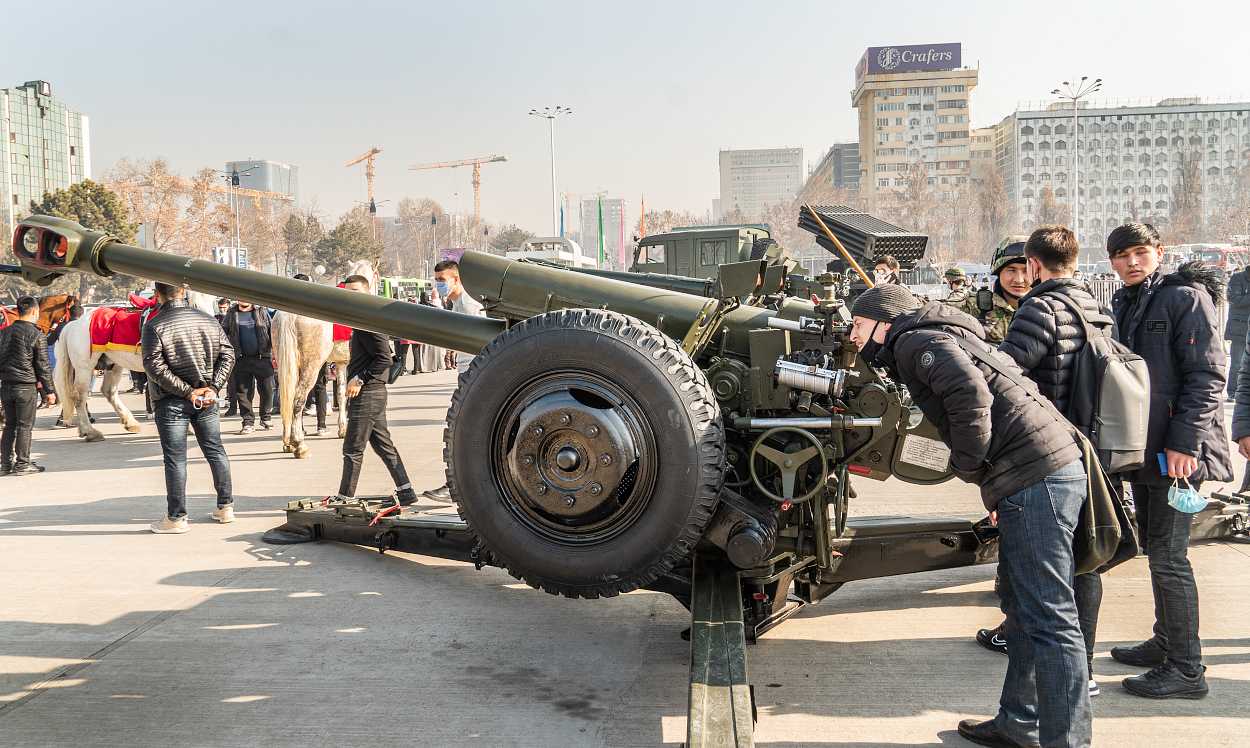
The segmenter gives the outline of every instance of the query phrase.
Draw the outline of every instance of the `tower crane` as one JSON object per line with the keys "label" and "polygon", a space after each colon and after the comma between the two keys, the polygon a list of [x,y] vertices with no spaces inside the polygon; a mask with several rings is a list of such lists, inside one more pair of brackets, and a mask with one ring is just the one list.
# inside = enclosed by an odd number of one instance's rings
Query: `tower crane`
{"label": "tower crane", "polygon": [[374,156],[382,150],[374,146],[371,150],[353,160],[347,164],[347,168],[353,166],[364,160],[366,163],[366,177],[368,184],[369,211],[372,215],[377,213],[374,189]]}
{"label": "tower crane", "polygon": [[485,157],[459,160],[415,165],[409,166],[410,170],[416,170],[442,168],[449,168],[467,165],[473,165],[472,182],[474,193],[474,215],[475,221],[480,220],[480,164],[509,161],[507,157],[492,155]]}

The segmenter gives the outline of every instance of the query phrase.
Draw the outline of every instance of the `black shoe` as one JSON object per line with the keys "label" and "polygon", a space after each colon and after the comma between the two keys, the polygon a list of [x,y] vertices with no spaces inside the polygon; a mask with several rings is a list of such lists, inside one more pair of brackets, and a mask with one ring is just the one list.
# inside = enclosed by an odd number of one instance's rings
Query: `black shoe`
{"label": "black shoe", "polygon": [[223,417],[233,417],[237,415],[237,410],[234,408],[229,408],[223,415]]}
{"label": "black shoe", "polygon": [[988,650],[1006,655],[1008,653],[1005,639],[1003,633],[1005,622],[994,629],[982,629],[977,631],[976,638],[977,643]]}
{"label": "black shoe", "polygon": [[399,505],[405,507],[410,506],[416,503],[418,499],[418,496],[412,488],[406,488],[396,493],[396,498]]}
{"label": "black shoe", "polygon": [[263,430],[273,430],[273,425],[271,421],[261,420],[260,423],[260,428]]}
{"label": "black shoe", "polygon": [[450,493],[448,484],[445,484],[438,488],[423,492],[423,496],[429,500],[441,503],[453,503]]}
{"label": "black shoe", "polygon": [[1113,659],[1123,664],[1139,667],[1155,668],[1165,663],[1167,652],[1159,644],[1155,637],[1131,648],[1117,647],[1111,649],[1110,653]]}
{"label": "black shoe", "polygon": [[1003,733],[993,720],[980,722],[970,719],[966,719],[959,722],[957,729],[960,736],[973,743],[991,748],[1032,748],[1038,744],[1022,743],[1018,742]]}
{"label": "black shoe", "polygon": [[45,468],[34,463],[28,463],[28,464],[12,469],[11,474],[15,476],[20,476],[31,475],[44,472]]}
{"label": "black shoe", "polygon": [[12,471],[11,465],[0,465],[0,476],[5,476],[9,475]]}
{"label": "black shoe", "polygon": [[1205,698],[1210,691],[1204,677],[1205,667],[1194,677],[1187,676],[1172,664],[1166,663],[1142,675],[1125,679],[1121,682],[1130,693],[1147,698],[1158,699],[1181,698],[1195,700]]}

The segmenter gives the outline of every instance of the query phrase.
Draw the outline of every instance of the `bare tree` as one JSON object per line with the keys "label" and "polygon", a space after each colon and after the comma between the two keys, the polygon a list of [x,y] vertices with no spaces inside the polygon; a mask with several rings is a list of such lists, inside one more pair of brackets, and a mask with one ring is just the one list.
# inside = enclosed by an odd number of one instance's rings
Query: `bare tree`
{"label": "bare tree", "polygon": [[183,204],[185,189],[178,179],[178,175],[171,172],[165,157],[156,157],[132,161],[125,157],[103,174],[103,181],[116,192],[127,207],[133,222],[147,225],[147,235],[151,248],[161,251],[169,251],[181,247],[185,239],[186,224],[183,218]]}
{"label": "bare tree", "polygon": [[978,233],[975,246],[981,250],[977,256],[988,257],[988,252],[997,245],[1002,238],[1016,233],[1018,229],[1018,216],[1006,191],[1001,171],[996,164],[991,164],[982,177],[973,184],[973,195],[976,211]]}
{"label": "bare tree", "polygon": [[1057,203],[1054,192],[1050,186],[1046,186],[1041,191],[1038,198],[1035,214],[1035,226],[1069,225],[1071,221],[1071,213],[1070,208],[1067,204]]}
{"label": "bare tree", "polygon": [[1179,174],[1173,181],[1172,204],[1169,243],[1190,243],[1202,240],[1204,234],[1203,219],[1204,202],[1201,154],[1198,148],[1181,149],[1180,158]]}
{"label": "bare tree", "polygon": [[928,173],[924,164],[917,161],[909,163],[905,171],[900,172],[903,183],[902,190],[894,191],[886,195],[881,207],[885,220],[913,232],[924,232],[937,204],[937,196],[928,183]]}
{"label": "bare tree", "polygon": [[1234,174],[1225,176],[1215,187],[1213,196],[1216,209],[1209,218],[1209,233],[1219,241],[1236,244],[1245,244],[1250,236],[1250,164],[1240,167]]}

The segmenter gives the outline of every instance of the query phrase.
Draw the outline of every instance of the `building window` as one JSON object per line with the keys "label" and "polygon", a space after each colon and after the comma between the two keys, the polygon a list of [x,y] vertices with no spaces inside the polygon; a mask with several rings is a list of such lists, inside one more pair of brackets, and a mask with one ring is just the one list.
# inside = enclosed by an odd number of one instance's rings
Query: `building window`
{"label": "building window", "polygon": [[1056,189],[1054,194],[1058,197],[1066,197],[1066,188],[1061,187]]}
{"label": "building window", "polygon": [[1218,120],[1214,119],[1210,119],[1207,123],[1207,129],[1212,130],[1217,128],[1219,124]]}
{"label": "building window", "polygon": [[923,95],[934,95],[935,91],[934,87],[923,87]]}
{"label": "building window", "polygon": [[907,111],[921,111],[921,105],[917,103],[915,104],[907,104]]}
{"label": "building window", "polygon": [[1115,132],[1117,129],[1117,125],[1113,122],[1109,122],[1105,127],[1105,131],[1110,132]]}
{"label": "building window", "polygon": [[1050,150],[1051,146],[1050,141],[1041,141],[1038,146],[1039,150]]}
{"label": "building window", "polygon": [[877,179],[877,187],[888,187],[890,181],[887,177],[887,179]]}
{"label": "building window", "polygon": [[1160,185],[1155,188],[1155,193],[1167,193],[1168,189],[1166,185]]}
{"label": "building window", "polygon": [[1027,157],[1021,160],[1021,166],[1026,168],[1031,167],[1035,165],[1034,159]]}
{"label": "building window", "polygon": [[1026,141],[1020,145],[1020,151],[1030,151],[1034,150],[1034,144]]}
{"label": "building window", "polygon": [[880,118],[876,120],[876,126],[881,127],[889,126],[889,122],[890,122],[889,118]]}
{"label": "building window", "polygon": [[908,91],[908,95],[919,95],[919,88],[909,88]]}
{"label": "building window", "polygon": [[925,111],[931,111],[934,109],[934,105],[931,103],[924,103],[921,108]]}
{"label": "building window", "polygon": [[1089,127],[1089,132],[1092,133],[1101,132],[1102,128],[1100,124],[1096,123],[1092,123]]}
{"label": "building window", "polygon": [[1038,134],[1043,135],[1047,135],[1051,134],[1051,128],[1047,125],[1041,125],[1038,129]]}
{"label": "building window", "polygon": [[904,122],[904,118],[894,118],[894,125],[897,126],[903,126]]}
{"label": "building window", "polygon": [[1055,126],[1054,130],[1054,134],[1058,135],[1059,134],[1067,134],[1067,129],[1065,125],[1060,124]]}
{"label": "building window", "polygon": [[1099,196],[1103,193],[1100,187],[1095,186],[1091,189],[1090,194],[1092,196]]}
{"label": "building window", "polygon": [[10,143],[16,143],[16,131],[11,130],[9,134],[9,139]]}
{"label": "building window", "polygon": [[920,120],[914,118],[909,121],[909,125],[913,127],[918,127],[920,124]]}
{"label": "building window", "polygon": [[967,107],[967,99],[957,99],[953,100],[937,100],[937,109],[950,109],[954,108],[958,109]]}
{"label": "building window", "polygon": [[1034,129],[1030,126],[1026,125],[1021,128],[1020,134],[1025,135],[1030,135],[1034,133]]}
{"label": "building window", "polygon": [[1155,209],[1168,209],[1168,204],[1165,200],[1161,200],[1155,203]]}

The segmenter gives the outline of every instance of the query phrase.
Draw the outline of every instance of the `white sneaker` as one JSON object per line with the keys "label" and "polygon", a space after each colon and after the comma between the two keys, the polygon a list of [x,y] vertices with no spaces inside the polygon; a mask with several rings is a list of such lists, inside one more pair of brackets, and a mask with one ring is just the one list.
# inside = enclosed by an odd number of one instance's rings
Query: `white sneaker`
{"label": "white sneaker", "polygon": [[316,431],[316,436],[321,437],[329,436],[329,432],[328,428],[321,428]]}
{"label": "white sneaker", "polygon": [[308,416],[315,415],[315,407],[310,406],[303,410],[303,415]]}
{"label": "white sneaker", "polygon": [[1091,697],[1098,696],[1100,693],[1099,687],[1096,681],[1091,678],[1088,683],[1089,696]]}
{"label": "white sneaker", "polygon": [[185,517],[177,521],[171,521],[167,515],[161,520],[150,524],[150,531],[157,534],[180,534],[189,531],[188,523]]}
{"label": "white sneaker", "polygon": [[212,518],[216,521],[223,524],[230,523],[235,521],[232,505],[228,505],[217,509],[212,513]]}
{"label": "white sneaker", "polygon": [[271,421],[264,420],[260,421],[261,430],[273,430],[273,425]]}
{"label": "white sneaker", "polygon": [[242,427],[238,433],[241,435],[251,434],[255,432],[254,426],[249,424]]}

